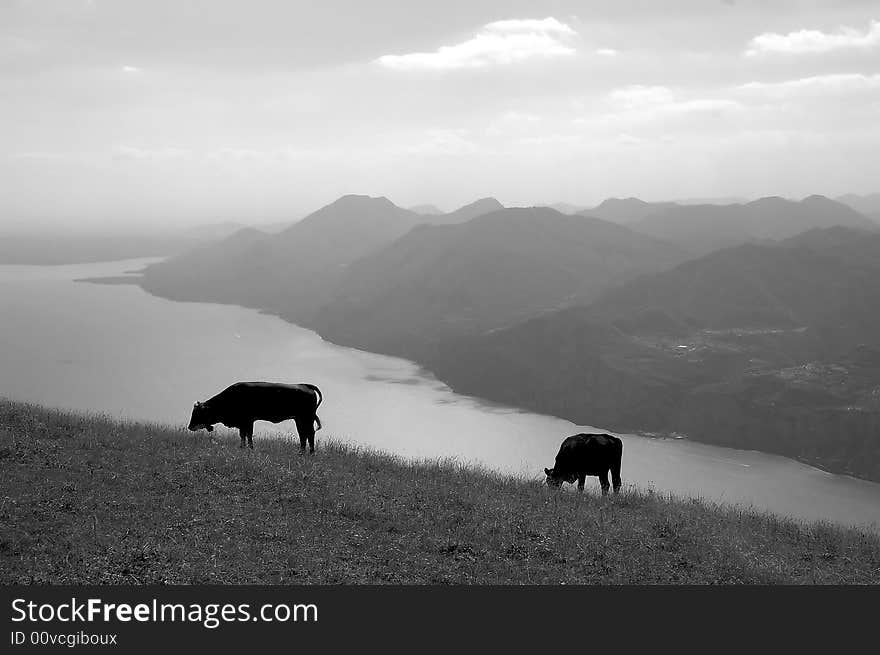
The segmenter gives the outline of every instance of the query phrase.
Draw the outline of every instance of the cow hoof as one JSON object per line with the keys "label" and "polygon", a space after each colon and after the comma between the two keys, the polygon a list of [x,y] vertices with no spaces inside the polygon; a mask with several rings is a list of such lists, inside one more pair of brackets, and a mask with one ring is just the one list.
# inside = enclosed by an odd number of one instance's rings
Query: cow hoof
{"label": "cow hoof", "polygon": [[245,448],[245,444],[242,443],[240,446],[240,450],[241,449]]}
{"label": "cow hoof", "polygon": [[254,447],[253,444],[249,444],[248,448],[249,447],[251,449],[255,448]]}

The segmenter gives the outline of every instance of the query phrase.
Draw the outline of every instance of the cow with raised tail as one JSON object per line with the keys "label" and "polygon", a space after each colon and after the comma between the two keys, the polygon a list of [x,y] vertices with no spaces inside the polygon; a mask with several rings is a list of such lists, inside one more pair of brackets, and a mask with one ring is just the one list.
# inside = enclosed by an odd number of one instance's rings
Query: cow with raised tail
{"label": "cow with raised tail", "polygon": [[255,420],[263,420],[275,423],[291,419],[295,421],[302,453],[308,441],[310,453],[314,453],[314,432],[322,427],[316,412],[322,401],[322,394],[317,386],[310,384],[287,384],[267,382],[237,382],[206,401],[195,403],[188,429],[194,431],[204,428],[212,432],[214,424],[221,423],[228,427],[238,429],[241,440],[240,448],[244,448],[246,444],[253,449],[253,428]]}
{"label": "cow with raised tail", "polygon": [[566,438],[561,445],[552,469],[545,468],[546,481],[549,486],[559,488],[564,482],[573,483],[577,479],[579,492],[583,492],[586,475],[599,477],[603,496],[607,495],[609,487],[608,474],[610,470],[615,494],[619,492],[621,485],[620,475],[623,445],[621,439],[607,434],[587,434],[581,433]]}

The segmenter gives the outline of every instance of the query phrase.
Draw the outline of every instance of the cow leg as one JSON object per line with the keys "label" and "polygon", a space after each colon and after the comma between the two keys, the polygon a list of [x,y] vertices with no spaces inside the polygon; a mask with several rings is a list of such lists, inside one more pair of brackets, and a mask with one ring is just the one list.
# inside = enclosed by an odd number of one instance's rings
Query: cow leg
{"label": "cow leg", "polygon": [[244,448],[247,443],[252,450],[253,448],[253,444],[252,440],[253,434],[253,422],[248,426],[243,426],[239,428],[240,436],[241,441],[240,448]]}
{"label": "cow leg", "polygon": [[315,432],[314,425],[314,418],[306,420],[302,419],[296,419],[296,424],[301,446],[301,452],[304,452],[307,441],[308,442],[310,454],[314,454],[314,438]]}
{"label": "cow leg", "polygon": [[603,496],[606,496],[610,487],[608,476],[608,470],[606,469],[598,476],[600,483]]}
{"label": "cow leg", "polygon": [[300,454],[304,454],[305,452],[307,441],[307,434],[303,422],[299,419],[294,419],[300,443]]}
{"label": "cow leg", "polygon": [[619,460],[612,465],[611,470],[612,480],[614,493],[618,495],[622,483],[620,473],[621,465]]}
{"label": "cow leg", "polygon": [[585,484],[586,474],[578,474],[578,492],[582,493],[584,489]]}

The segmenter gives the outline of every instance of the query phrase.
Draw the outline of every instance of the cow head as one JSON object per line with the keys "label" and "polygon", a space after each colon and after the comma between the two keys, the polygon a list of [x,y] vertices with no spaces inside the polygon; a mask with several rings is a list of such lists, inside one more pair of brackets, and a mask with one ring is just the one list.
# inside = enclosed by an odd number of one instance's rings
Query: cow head
{"label": "cow head", "polygon": [[577,478],[576,474],[572,473],[568,473],[556,472],[555,469],[551,469],[545,468],[544,471],[546,475],[546,482],[549,486],[557,488],[561,486],[564,482],[574,483]]}
{"label": "cow head", "polygon": [[194,405],[190,423],[189,424],[188,429],[192,431],[196,431],[203,428],[210,432],[213,430],[213,421],[210,419],[208,409],[204,403],[196,402]]}

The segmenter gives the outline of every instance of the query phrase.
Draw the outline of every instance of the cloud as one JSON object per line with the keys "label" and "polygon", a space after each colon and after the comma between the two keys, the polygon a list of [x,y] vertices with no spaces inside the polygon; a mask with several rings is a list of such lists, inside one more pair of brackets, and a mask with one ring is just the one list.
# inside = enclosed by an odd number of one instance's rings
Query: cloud
{"label": "cloud", "polygon": [[626,130],[660,124],[669,128],[673,126],[695,128],[700,120],[705,125],[713,125],[720,116],[728,117],[745,109],[744,105],[735,99],[720,97],[709,97],[683,98],[669,87],[658,86],[632,85],[611,90],[605,97],[605,112],[576,118],[571,122],[578,126],[604,130],[620,130],[632,137]]}
{"label": "cloud", "polygon": [[111,153],[112,158],[116,160],[131,161],[162,161],[182,159],[188,157],[192,154],[189,150],[171,147],[157,148],[144,148],[121,145],[112,148]]}
{"label": "cloud", "polygon": [[518,124],[527,123],[533,123],[541,120],[540,116],[534,114],[515,111],[507,111],[500,118],[501,121],[508,123]]}
{"label": "cloud", "polygon": [[542,122],[542,117],[532,113],[511,110],[504,113],[489,123],[485,130],[486,135],[492,137],[501,137],[524,133],[524,131],[531,131],[539,127]]}
{"label": "cloud", "polygon": [[783,54],[806,54],[825,53],[836,50],[859,48],[866,49],[880,45],[880,21],[873,20],[864,32],[852,27],[843,26],[833,33],[804,29],[786,34],[770,33],[761,34],[753,38],[744,54],[751,57],[774,53]]}
{"label": "cloud", "polygon": [[0,38],[0,57],[27,57],[39,54],[44,50],[44,45],[40,43],[14,35],[2,35]]}
{"label": "cloud", "polygon": [[752,82],[738,86],[736,90],[746,92],[758,92],[778,97],[783,97],[800,94],[836,94],[876,89],[880,88],[880,74],[867,75],[859,73],[848,73],[844,74],[832,74],[802,78],[777,82]]}
{"label": "cloud", "polygon": [[572,28],[552,17],[544,19],[514,19],[498,21],[487,24],[484,29],[489,31],[506,32],[541,32],[556,33],[570,35],[575,35],[576,33]]}
{"label": "cloud", "polygon": [[615,49],[607,48],[600,48],[595,51],[596,55],[608,57],[614,57],[618,55],[619,51]]}
{"label": "cloud", "polygon": [[608,99],[615,105],[627,109],[635,109],[672,103],[675,99],[672,90],[664,86],[655,86],[633,85],[612,90],[608,95]]}
{"label": "cloud", "polygon": [[142,72],[142,69],[138,67],[127,65],[121,67],[122,72],[130,74],[133,74]]}
{"label": "cloud", "polygon": [[616,138],[616,142],[621,145],[628,146],[635,146],[644,144],[644,139],[627,133],[619,133]]}
{"label": "cloud", "polygon": [[8,158],[13,161],[41,163],[61,163],[75,161],[79,158],[75,153],[52,152],[34,151],[11,153]]}
{"label": "cloud", "polygon": [[398,71],[429,70],[435,71],[484,68],[488,66],[510,64],[534,58],[553,58],[573,55],[575,50],[568,42],[577,34],[572,28],[552,17],[544,19],[515,19],[498,21],[487,24],[469,40],[451,46],[442,46],[433,52],[421,52],[399,55],[384,55],[375,61],[383,66]]}
{"label": "cloud", "polygon": [[467,138],[467,131],[459,129],[438,129],[426,130],[421,141],[402,146],[397,150],[402,154],[431,155],[469,155],[478,153],[481,149],[477,144]]}
{"label": "cloud", "polygon": [[724,110],[742,109],[742,105],[735,100],[723,98],[705,98],[679,99],[673,90],[664,86],[653,86],[633,85],[612,90],[607,97],[611,105],[624,112],[660,115],[683,114],[701,112],[718,112]]}

